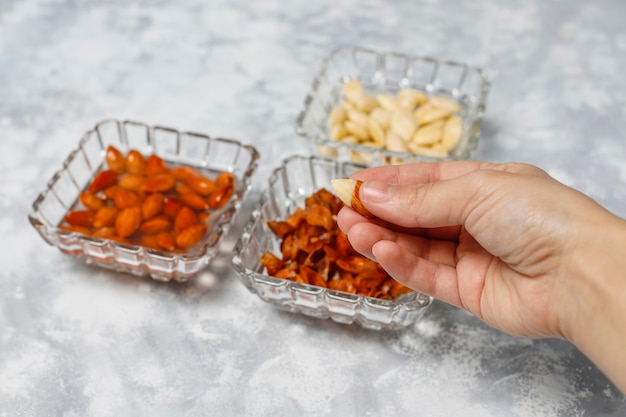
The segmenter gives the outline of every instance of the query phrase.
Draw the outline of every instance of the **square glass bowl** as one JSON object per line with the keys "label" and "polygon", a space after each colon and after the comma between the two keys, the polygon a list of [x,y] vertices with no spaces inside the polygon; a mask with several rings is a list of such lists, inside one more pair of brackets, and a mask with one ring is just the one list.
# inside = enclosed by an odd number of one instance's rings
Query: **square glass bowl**
{"label": "square glass bowl", "polygon": [[[260,155],[255,148],[230,139],[214,138],[201,134],[130,121],[107,120],[98,124],[84,135],[77,147],[65,160],[61,169],[55,173],[33,203],[29,218],[30,222],[46,242],[56,247],[62,252],[90,264],[140,276],[148,275],[159,281],[186,281],[204,269],[217,252],[219,243],[229,229],[251,185],[251,179],[257,167]],[[60,228],[66,214],[78,204],[80,194],[92,181],[97,173],[104,169],[106,149],[111,144],[124,154],[133,148],[146,156],[154,153],[168,163],[193,167],[208,175],[226,171],[235,176],[235,190],[229,202],[211,214],[207,224],[207,230],[199,244],[185,252],[169,252],[92,236]]]}
{"label": "square glass bowl", "polygon": [[[468,159],[477,146],[487,97],[490,86],[486,73],[480,68],[460,63],[390,52],[382,52],[361,48],[340,48],[331,53],[323,62],[304,101],[303,109],[297,117],[296,132],[310,142],[313,151],[325,157],[371,165],[378,165],[449,159]],[[394,95],[400,90],[410,88],[423,92],[430,97],[441,96],[453,99],[459,104],[461,109],[457,114],[461,119],[462,131],[460,139],[445,157],[409,152],[399,152],[377,147],[331,140],[330,112],[343,101],[342,87],[351,80],[359,80],[368,95]]]}
{"label": "square glass bowl", "polygon": [[267,188],[263,191],[257,204],[245,226],[243,232],[235,246],[232,264],[241,282],[253,293],[279,309],[323,319],[329,318],[336,322],[350,324],[355,323],[365,328],[381,330],[403,328],[417,321],[425,312],[432,302],[430,297],[413,291],[401,295],[393,301],[358,295],[317,286],[302,284],[286,279],[275,278],[266,273],[260,260],[265,251],[280,255],[280,241],[268,227],[268,220],[283,220],[294,212],[297,207],[304,207],[304,200],[322,187],[332,191],[331,180],[337,178],[346,178],[364,166],[316,156],[304,156],[294,155],[284,160],[281,166],[275,169],[271,175]]}

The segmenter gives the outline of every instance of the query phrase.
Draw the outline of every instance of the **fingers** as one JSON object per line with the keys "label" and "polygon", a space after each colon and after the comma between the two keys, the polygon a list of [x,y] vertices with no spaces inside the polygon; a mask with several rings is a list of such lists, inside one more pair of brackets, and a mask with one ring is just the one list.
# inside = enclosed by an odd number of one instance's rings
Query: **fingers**
{"label": "fingers", "polygon": [[468,214],[475,205],[476,191],[480,186],[462,176],[461,179],[432,183],[407,185],[396,185],[376,180],[367,181],[362,184],[360,191],[360,198],[364,207],[376,216],[388,222],[399,226],[412,228],[421,227],[442,227],[464,224]]}
{"label": "fingers", "polygon": [[[421,163],[392,166],[383,166],[366,169],[351,176],[364,182],[360,189],[360,198],[365,207],[375,215],[391,224],[406,228],[438,228],[464,225],[474,208],[496,195],[494,191],[505,186],[511,187],[510,182],[514,182],[522,176],[549,177],[544,171],[531,165],[514,163],[506,164],[498,164],[474,161],[449,161],[438,163]],[[502,182],[508,178],[506,185]]]}
{"label": "fingers", "polygon": [[363,222],[370,222],[394,231],[407,234],[411,234],[427,238],[457,242],[459,233],[462,227],[458,226],[453,226],[437,228],[418,228],[402,227],[385,221],[381,219],[367,219],[359,214],[355,211],[348,208],[344,208],[338,213],[337,220],[339,226],[346,234],[355,224]]}
{"label": "fingers", "polygon": [[434,182],[411,184],[396,184],[375,180],[364,182],[360,189],[360,198],[365,208],[378,217],[388,222],[404,227],[436,228],[462,225],[471,226],[473,212],[478,219],[491,206],[496,205],[499,199],[505,198],[509,193],[505,191],[514,189],[519,176],[512,173],[489,170],[480,170],[446,180]]}
{"label": "fingers", "polygon": [[458,307],[463,308],[458,285],[457,274],[455,268],[447,265],[439,264],[415,255],[394,241],[380,240],[372,248],[375,258],[386,271],[395,279],[404,285],[417,291],[434,297],[440,300]]}
{"label": "fingers", "polygon": [[431,239],[408,233],[400,232],[369,222],[356,222],[348,231],[347,235],[352,246],[360,253],[376,261],[372,251],[373,246],[379,241],[388,241],[393,242],[404,248],[414,256],[420,257],[436,263],[452,266],[456,265],[456,252],[457,243],[450,241]]}
{"label": "fingers", "polygon": [[435,240],[387,228],[368,220],[351,210],[346,209],[339,212],[338,223],[343,226],[354,249],[365,256],[378,262],[394,279],[410,288],[456,306],[463,308],[457,283],[456,267],[456,242],[443,240]]}

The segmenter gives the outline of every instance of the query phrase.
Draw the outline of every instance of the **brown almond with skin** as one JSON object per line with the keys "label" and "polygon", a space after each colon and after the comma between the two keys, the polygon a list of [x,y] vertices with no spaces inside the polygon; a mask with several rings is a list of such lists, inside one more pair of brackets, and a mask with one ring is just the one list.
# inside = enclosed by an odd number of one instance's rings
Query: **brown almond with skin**
{"label": "brown almond with skin", "polygon": [[142,220],[142,215],[140,207],[131,207],[121,210],[116,219],[115,224],[115,228],[118,236],[125,238],[131,235],[136,232],[139,228],[141,224]]}
{"label": "brown almond with skin", "polygon": [[145,167],[146,163],[145,158],[139,151],[133,149],[128,152],[125,159],[125,163],[127,172],[131,174],[140,175],[144,175],[145,171]]}
{"label": "brown almond with skin", "polygon": [[234,186],[235,184],[235,177],[233,173],[226,171],[222,171],[224,172],[220,172],[216,178],[215,182],[218,188],[220,188],[227,185],[231,185]]}
{"label": "brown almond with skin", "polygon": [[113,200],[114,196],[117,191],[122,188],[118,185],[117,184],[104,188],[101,193],[104,199],[107,200]]}
{"label": "brown almond with skin", "polygon": [[229,201],[233,194],[234,190],[234,184],[226,184],[221,187],[211,194],[207,200],[208,204],[211,209],[216,209],[221,207],[225,205]]}
{"label": "brown almond with skin", "polygon": [[168,173],[163,173],[147,177],[141,188],[141,191],[151,193],[157,192],[164,193],[171,190],[175,188],[176,182],[176,178],[172,175]]}
{"label": "brown almond with skin", "polygon": [[178,194],[183,194],[193,192],[193,191],[187,184],[183,183],[177,183],[175,187],[175,192]]}
{"label": "brown almond with skin", "polygon": [[112,145],[108,145],[105,155],[105,159],[109,168],[114,171],[118,173],[123,173],[125,170],[125,159],[121,151]]}
{"label": "brown almond with skin", "polygon": [[174,220],[174,232],[177,234],[183,230],[193,225],[198,223],[198,220],[197,216],[192,209],[187,206],[183,206],[176,216]]}
{"label": "brown almond with skin", "polygon": [[204,224],[195,224],[181,231],[176,237],[176,245],[181,249],[188,249],[193,247],[197,245],[202,239],[204,235],[207,230],[207,226]]}
{"label": "brown almond with skin", "polygon": [[353,209],[366,218],[374,218],[375,216],[364,207],[359,196],[360,188],[363,182],[362,180],[344,179],[336,179],[331,181],[331,184],[337,196],[344,204]]}
{"label": "brown almond with skin", "polygon": [[179,167],[171,168],[170,172],[177,180],[185,182],[190,178],[194,177],[198,177],[202,176],[201,172],[194,168],[187,166],[177,166]]}
{"label": "brown almond with skin", "polygon": [[147,196],[142,204],[142,213],[144,219],[150,219],[162,212],[164,201],[164,195],[159,193],[155,193]]}
{"label": "brown almond with skin", "polygon": [[152,154],[146,159],[145,172],[147,176],[150,176],[165,173],[167,172],[169,168],[167,163],[161,158],[157,154]]}
{"label": "brown almond with skin", "polygon": [[197,177],[192,177],[187,180],[186,183],[189,187],[192,190],[198,194],[204,196],[208,196],[215,191],[218,187],[215,182],[203,176]]}
{"label": "brown almond with skin", "polygon": [[141,206],[142,202],[141,198],[135,193],[131,191],[121,188],[115,194],[113,199],[116,206],[120,209],[125,209],[130,207]]}
{"label": "brown almond with skin", "polygon": [[198,222],[207,224],[211,217],[211,213],[204,211],[196,213],[198,220]]}
{"label": "brown almond with skin", "polygon": [[130,174],[121,177],[118,182],[119,186],[127,190],[135,192],[139,190],[142,186],[145,180],[145,177],[141,175],[136,175]]}
{"label": "brown almond with skin", "polygon": [[189,206],[195,210],[200,211],[208,210],[210,208],[210,204],[202,197],[194,192],[189,192],[183,193],[179,195],[180,201],[185,204]]}
{"label": "brown almond with skin", "polygon": [[109,226],[105,227],[98,228],[93,232],[93,236],[99,238],[109,238],[116,235],[115,227]]}
{"label": "brown almond with skin", "polygon": [[159,247],[164,250],[171,251],[175,249],[176,245],[175,240],[171,232],[161,232],[156,235],[156,242]]}
{"label": "brown almond with skin", "polygon": [[158,216],[148,220],[144,221],[141,225],[139,229],[141,232],[149,234],[155,234],[161,232],[170,230],[172,227],[172,222],[168,217],[163,215],[164,216]]}
{"label": "brown almond with skin", "polygon": [[73,226],[85,227],[87,228],[93,226],[94,213],[89,210],[77,210],[67,214],[64,218],[65,222]]}
{"label": "brown almond with skin", "polygon": [[112,170],[106,170],[97,174],[87,190],[92,194],[95,194],[104,189],[115,184],[117,182],[117,178],[118,174]]}
{"label": "brown almond with skin", "polygon": [[80,193],[79,198],[81,202],[87,209],[95,211],[99,209],[104,206],[104,200],[97,196],[93,194],[86,192],[82,192],[84,193]]}
{"label": "brown almond with skin", "polygon": [[119,209],[115,206],[105,206],[98,210],[95,214],[93,220],[93,227],[98,229],[114,225]]}
{"label": "brown almond with skin", "polygon": [[162,209],[165,214],[171,218],[175,218],[184,205],[179,199],[172,197],[168,197],[166,196],[163,201],[163,205]]}
{"label": "brown almond with skin", "polygon": [[155,235],[151,234],[144,234],[146,235],[141,235],[137,240],[137,245],[152,249],[159,249],[158,243]]}

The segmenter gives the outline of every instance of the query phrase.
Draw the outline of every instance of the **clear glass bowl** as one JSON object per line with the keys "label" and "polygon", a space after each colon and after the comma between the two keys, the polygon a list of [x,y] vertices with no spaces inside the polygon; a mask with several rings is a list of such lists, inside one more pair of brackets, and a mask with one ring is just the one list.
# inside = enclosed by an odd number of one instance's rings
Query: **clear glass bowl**
{"label": "clear glass bowl", "polygon": [[275,169],[270,177],[268,186],[262,193],[257,205],[245,226],[243,232],[235,246],[232,264],[240,280],[251,292],[256,294],[263,300],[282,310],[299,313],[323,319],[329,318],[337,322],[349,324],[355,323],[369,329],[396,329],[405,327],[417,321],[424,313],[433,300],[429,297],[416,292],[407,293],[392,301],[357,295],[273,277],[266,274],[260,260],[263,253],[270,251],[280,255],[280,241],[269,228],[267,224],[269,220],[284,219],[295,211],[298,206],[303,208],[306,197],[323,187],[331,191],[331,179],[348,177],[357,170],[363,169],[363,166],[315,156],[303,156],[295,155],[284,160],[281,166]]}
{"label": "clear glass bowl", "polygon": [[[62,252],[88,263],[115,270],[141,276],[148,275],[159,281],[186,281],[205,268],[217,252],[219,243],[229,229],[251,185],[251,179],[257,168],[260,155],[254,147],[229,139],[211,137],[207,135],[129,121],[106,120],[98,124],[81,139],[77,149],[73,150],[65,160],[61,169],[55,173],[34,202],[29,217],[30,222],[46,242],[56,247]],[[235,191],[231,199],[224,207],[212,213],[208,223],[208,228],[200,244],[187,252],[177,253],[162,251],[64,230],[59,227],[66,213],[75,206],[81,193],[105,164],[105,151],[110,144],[124,153],[131,149],[135,149],[146,155],[154,153],[169,163],[191,166],[207,173],[226,171],[231,172],[236,178]]]}
{"label": "clear glass bowl", "polygon": [[[464,64],[390,52],[382,52],[361,48],[340,48],[331,53],[323,62],[304,101],[303,109],[297,117],[296,132],[309,141],[314,151],[325,157],[371,165],[377,165],[448,159],[467,159],[476,148],[479,140],[482,120],[485,109],[487,96],[490,86],[486,73],[482,69]],[[375,96],[379,94],[396,94],[400,89],[413,88],[424,92],[429,96],[442,96],[452,98],[460,104],[461,110],[458,114],[462,122],[462,134],[460,140],[445,158],[419,155],[409,152],[397,152],[371,146],[347,143],[330,139],[330,128],[329,119],[330,111],[343,101],[342,88],[345,83],[355,79],[360,81],[368,94]]]}

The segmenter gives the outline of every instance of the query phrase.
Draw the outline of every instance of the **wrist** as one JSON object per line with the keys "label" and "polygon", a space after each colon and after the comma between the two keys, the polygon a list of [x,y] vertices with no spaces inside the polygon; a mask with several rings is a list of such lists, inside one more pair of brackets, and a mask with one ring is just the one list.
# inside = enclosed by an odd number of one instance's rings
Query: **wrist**
{"label": "wrist", "polygon": [[626,391],[626,358],[623,354],[623,336],[626,332],[626,304],[623,300],[626,296],[626,221],[610,214],[609,220],[603,219],[597,222],[590,221],[581,237],[579,247],[574,252],[572,262],[573,268],[568,269],[568,276],[564,277],[566,281],[566,299],[572,304],[565,310],[568,317],[562,317],[562,332],[564,337],[575,345],[586,355],[618,385],[622,391]]}

